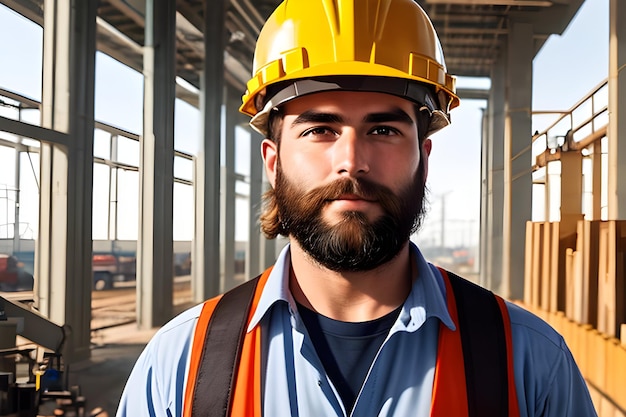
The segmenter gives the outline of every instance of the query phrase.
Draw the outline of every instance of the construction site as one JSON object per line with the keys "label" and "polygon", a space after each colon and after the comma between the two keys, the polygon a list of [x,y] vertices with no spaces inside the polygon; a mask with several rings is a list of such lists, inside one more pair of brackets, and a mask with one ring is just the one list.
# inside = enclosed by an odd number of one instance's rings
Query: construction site
{"label": "construction site", "polygon": [[[259,210],[268,185],[259,151],[263,137],[248,125],[249,118],[238,111],[251,74],[255,42],[265,21],[280,1],[274,0],[65,0],[0,0],[0,16],[26,31],[9,34],[16,39],[27,33],[38,47],[23,54],[36,57],[29,90],[0,76],[0,416],[113,416],[131,367],[152,335],[178,313],[254,277],[272,265],[287,239],[267,240],[259,230]],[[440,207],[446,190],[431,190],[435,230],[425,228],[415,240],[427,259],[446,267],[541,317],[564,337],[584,377],[599,417],[626,417],[626,71],[626,5],[623,0],[415,0],[431,18],[440,39],[448,72],[463,79],[487,80],[481,87],[457,85],[459,100],[478,104],[482,111],[476,145],[476,219],[455,220]],[[562,109],[533,108],[533,61],[551,37],[563,35],[582,8],[601,1],[607,4],[607,76]],[[126,107],[127,102],[137,102],[141,112],[127,124],[104,110]],[[106,87],[98,83],[103,62],[122,71]],[[448,233],[457,221],[464,238],[455,244]],[[1,66],[20,60],[20,56],[3,56],[0,48]],[[549,117],[540,129],[534,129],[534,117]],[[135,83],[131,92],[124,74]]]}

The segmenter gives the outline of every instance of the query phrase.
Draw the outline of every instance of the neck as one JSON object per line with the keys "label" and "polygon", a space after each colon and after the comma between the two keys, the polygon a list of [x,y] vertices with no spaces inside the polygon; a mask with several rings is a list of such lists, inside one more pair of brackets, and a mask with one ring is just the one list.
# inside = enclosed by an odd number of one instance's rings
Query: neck
{"label": "neck", "polygon": [[355,272],[336,272],[323,267],[304,252],[297,242],[292,239],[291,246],[291,257],[290,288],[293,295],[298,302],[315,311],[332,319],[350,322],[358,322],[376,319],[392,311],[402,304],[410,292],[412,284],[412,269],[410,261],[410,254],[408,242],[392,260],[372,270]]}

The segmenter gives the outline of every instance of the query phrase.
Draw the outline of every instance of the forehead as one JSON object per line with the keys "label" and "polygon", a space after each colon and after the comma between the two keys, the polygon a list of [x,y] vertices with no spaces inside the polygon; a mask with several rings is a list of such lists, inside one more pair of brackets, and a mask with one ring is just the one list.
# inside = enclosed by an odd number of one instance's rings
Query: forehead
{"label": "forehead", "polygon": [[411,117],[415,122],[415,113],[414,108],[415,104],[411,101],[400,97],[389,94],[374,92],[330,91],[326,91],[299,97],[286,103],[282,107],[282,112],[285,117],[293,116],[297,116],[305,112],[313,110],[343,115],[345,119],[360,119],[369,114],[390,112],[394,111],[401,110]]}

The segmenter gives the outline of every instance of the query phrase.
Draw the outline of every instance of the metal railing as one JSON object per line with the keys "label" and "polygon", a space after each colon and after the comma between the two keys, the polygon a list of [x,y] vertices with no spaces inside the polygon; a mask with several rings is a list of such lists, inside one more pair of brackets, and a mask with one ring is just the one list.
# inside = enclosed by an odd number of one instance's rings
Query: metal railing
{"label": "metal railing", "polygon": [[[606,135],[606,131],[608,123],[608,78],[593,89],[569,110],[564,112],[555,112],[562,114],[554,122],[541,132],[536,132],[532,138],[532,153],[534,170],[544,166],[550,159],[549,155],[556,154],[558,149],[581,150]],[[533,112],[534,115],[541,114],[547,112]]]}

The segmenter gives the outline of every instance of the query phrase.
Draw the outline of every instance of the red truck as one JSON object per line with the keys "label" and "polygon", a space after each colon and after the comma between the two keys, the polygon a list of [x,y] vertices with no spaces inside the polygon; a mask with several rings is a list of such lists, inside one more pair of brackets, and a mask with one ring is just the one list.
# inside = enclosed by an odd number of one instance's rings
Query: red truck
{"label": "red truck", "polygon": [[136,277],[136,258],[134,254],[116,253],[94,253],[92,259],[93,281],[93,289],[98,291],[112,288],[115,282],[135,281]]}

